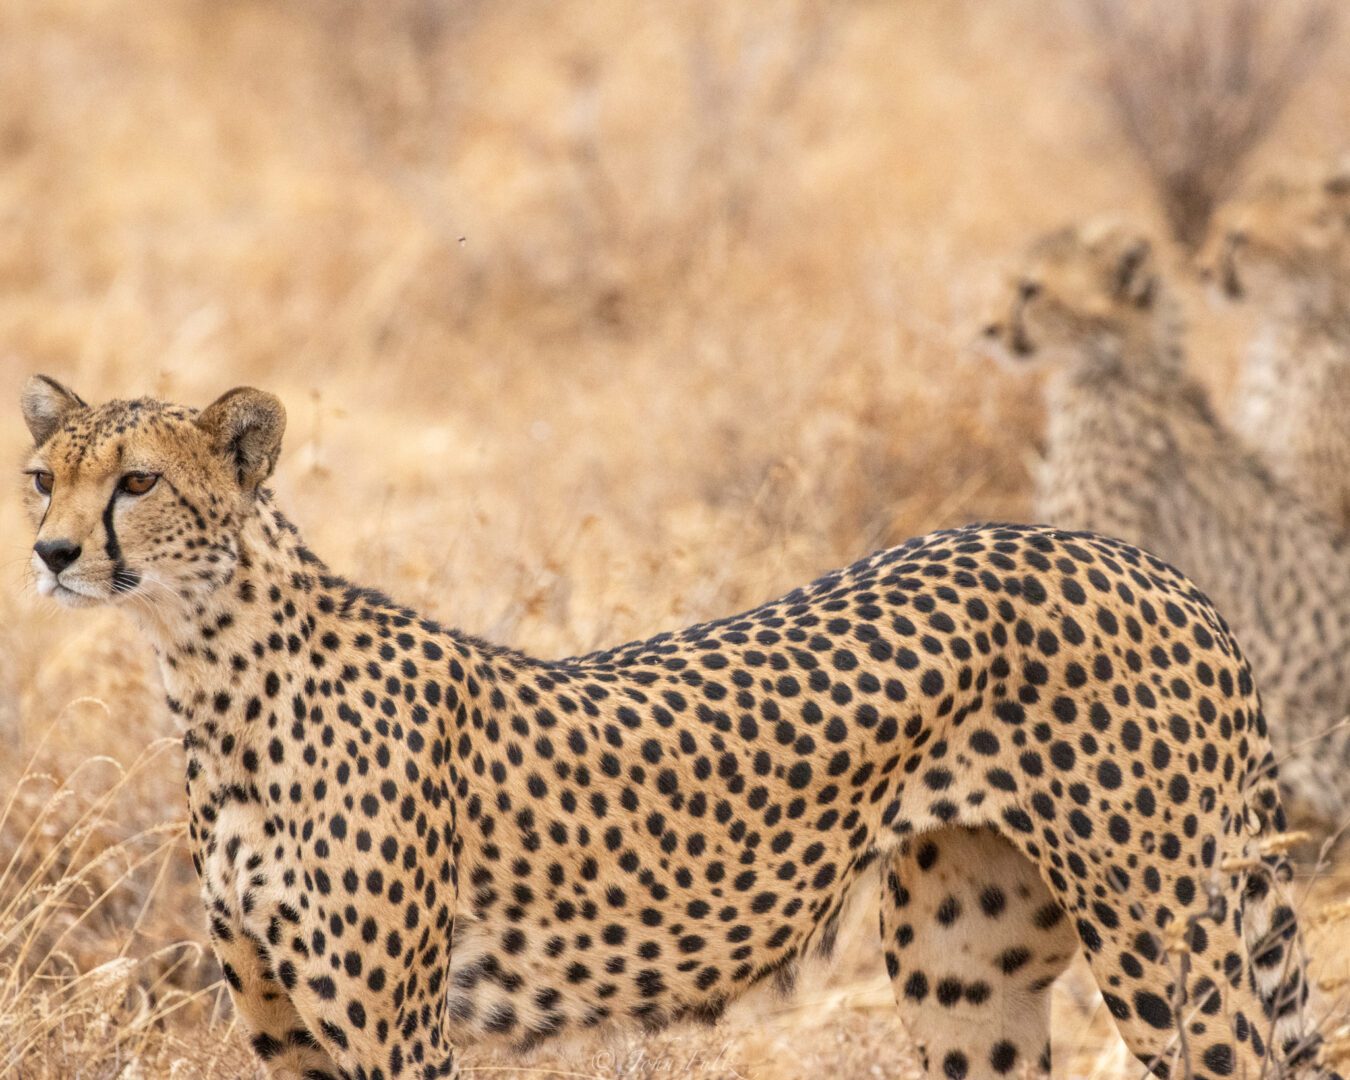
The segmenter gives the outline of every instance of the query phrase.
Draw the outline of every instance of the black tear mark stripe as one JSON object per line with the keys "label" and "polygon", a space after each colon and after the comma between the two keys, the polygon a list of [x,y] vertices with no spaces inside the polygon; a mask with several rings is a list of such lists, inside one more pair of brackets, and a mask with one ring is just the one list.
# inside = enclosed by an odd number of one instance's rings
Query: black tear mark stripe
{"label": "black tear mark stripe", "polygon": [[105,551],[113,563],[112,584],[114,591],[125,592],[135,588],[141,582],[140,574],[126,566],[120,545],[117,538],[114,525],[114,515],[118,492],[115,488],[105,508],[102,518],[106,533]]}

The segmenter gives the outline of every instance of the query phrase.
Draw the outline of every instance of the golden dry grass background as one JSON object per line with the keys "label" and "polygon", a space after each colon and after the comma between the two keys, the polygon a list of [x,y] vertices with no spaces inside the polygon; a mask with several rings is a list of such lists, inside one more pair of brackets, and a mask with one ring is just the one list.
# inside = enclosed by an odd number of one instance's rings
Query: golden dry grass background
{"label": "golden dry grass background", "polygon": [[[1040,420],[1034,378],[994,367],[966,349],[1000,269],[1036,231],[1107,210],[1155,221],[1147,190],[1094,95],[1094,50],[1072,8],[1014,0],[774,0],[754,5],[677,1],[370,0],[26,0],[0,5],[0,400],[13,402],[29,372],[54,374],[91,399],[152,393],[199,405],[245,381],[279,393],[291,415],[276,485],[283,504],[331,565],[461,627],[550,656],[574,653],[737,610],[880,546],[942,525],[1026,517]],[[117,613],[55,613],[31,597],[17,479],[0,504],[0,1076],[139,1078],[256,1075],[230,1031],[182,842],[181,756],[147,651]],[[531,1062],[522,1075],[759,1077],[915,1075],[889,996],[865,899],[836,973],[805,984],[796,1000],[745,1006],[717,1029],[622,1041]],[[1342,31],[1260,155],[1255,171],[1328,160],[1348,143],[1350,42]],[[1059,1071],[1084,1076],[1136,1075],[1081,974],[1059,992]],[[1250,317],[1211,309],[1187,286],[1196,367],[1223,403]],[[1350,931],[1314,927],[1322,978],[1350,977]],[[0,458],[17,464],[28,442],[15,405],[0,411]],[[469,1058],[483,1076],[513,1076],[510,1062]],[[1345,877],[1315,887],[1320,901],[1345,894]]]}

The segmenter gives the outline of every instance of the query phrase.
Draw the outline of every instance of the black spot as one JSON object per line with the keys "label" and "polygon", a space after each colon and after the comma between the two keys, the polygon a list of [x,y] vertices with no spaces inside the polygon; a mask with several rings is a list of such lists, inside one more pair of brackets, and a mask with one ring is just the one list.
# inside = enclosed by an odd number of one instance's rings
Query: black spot
{"label": "black spot", "polygon": [[1017,1062],[1017,1051],[1015,1046],[1007,1040],[1001,1040],[992,1047],[990,1055],[990,1066],[997,1073],[1002,1075],[1011,1071]]}
{"label": "black spot", "polygon": [[1149,991],[1140,990],[1134,994],[1134,1007],[1138,1016],[1151,1026],[1160,1030],[1170,1030],[1173,1025],[1173,1016],[1170,1008],[1163,998]]}
{"label": "black spot", "polygon": [[1233,1055],[1231,1045],[1219,1043],[1213,1045],[1204,1052],[1203,1059],[1205,1066],[1213,1073],[1220,1076],[1227,1076],[1232,1073],[1234,1066]]}

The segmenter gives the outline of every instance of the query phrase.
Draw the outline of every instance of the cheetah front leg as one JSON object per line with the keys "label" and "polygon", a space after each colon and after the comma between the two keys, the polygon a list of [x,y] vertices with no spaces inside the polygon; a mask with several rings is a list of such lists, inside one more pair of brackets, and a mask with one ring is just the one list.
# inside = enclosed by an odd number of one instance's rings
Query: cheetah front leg
{"label": "cheetah front leg", "polygon": [[993,831],[947,827],[914,839],[883,868],[881,929],[887,967],[904,1022],[921,1047],[929,1075],[950,1080],[973,1080],[1014,1075],[1048,1076],[1050,1069],[1050,987],[1071,961],[1078,944],[1072,926],[1039,877],[1032,863]]}
{"label": "cheetah front leg", "polygon": [[222,920],[214,918],[211,930],[212,947],[220,963],[237,1014],[252,1047],[272,1080],[339,1080],[343,1073],[310,1032],[267,962],[265,946],[241,929],[232,929]]}

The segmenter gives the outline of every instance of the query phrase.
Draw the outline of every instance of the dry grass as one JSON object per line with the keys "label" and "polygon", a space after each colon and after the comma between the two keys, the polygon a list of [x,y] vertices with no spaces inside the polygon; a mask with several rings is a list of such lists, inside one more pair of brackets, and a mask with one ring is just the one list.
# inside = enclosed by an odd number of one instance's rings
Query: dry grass
{"label": "dry grass", "polygon": [[[974,518],[1025,518],[1038,421],[1035,385],[966,355],[986,287],[1031,232],[1101,209],[1150,212],[1106,120],[1088,107],[1092,54],[1073,23],[1016,0],[764,4],[392,0],[388,3],[31,0],[0,6],[0,400],[13,400],[26,373],[46,369],[92,398],[152,392],[199,404],[246,380],[283,394],[292,419],[277,485],[284,503],[328,561],[460,626],[552,656],[575,652],[738,609],[886,542]],[[216,984],[182,840],[181,760],[147,655],[117,615],[54,614],[26,590],[27,527],[14,496],[0,501],[0,1077],[254,1076]],[[584,1049],[561,1065],[543,1057],[519,1075],[759,1077],[913,1075],[863,906],[837,972],[807,984],[796,1001],[749,1004],[716,1029]],[[1327,158],[1348,131],[1350,52],[1339,38],[1256,164]],[[1077,1077],[1135,1074],[1081,972],[1061,989],[1059,1065]],[[1244,326],[1195,304],[1196,356],[1223,399]],[[1350,974],[1350,930],[1330,918],[1312,929],[1329,994]],[[17,461],[25,443],[16,408],[0,411],[0,458]],[[473,1077],[515,1076],[508,1062],[469,1059]],[[1320,885],[1309,910],[1345,895],[1346,875]]]}

